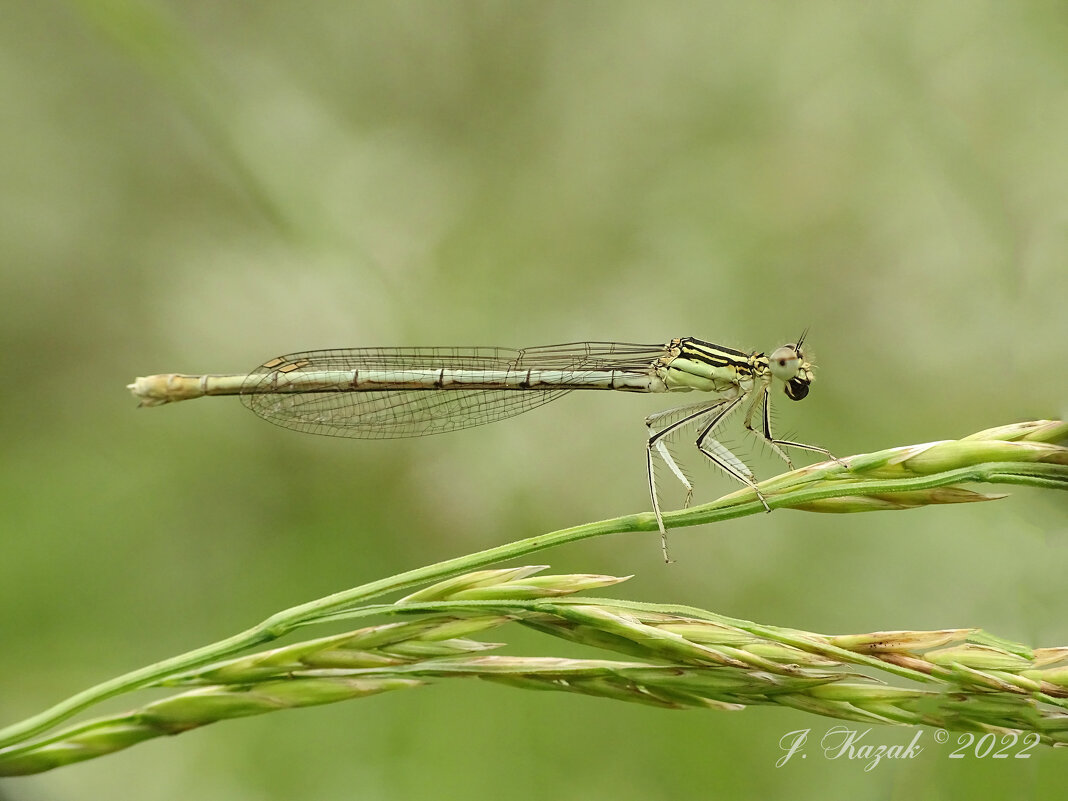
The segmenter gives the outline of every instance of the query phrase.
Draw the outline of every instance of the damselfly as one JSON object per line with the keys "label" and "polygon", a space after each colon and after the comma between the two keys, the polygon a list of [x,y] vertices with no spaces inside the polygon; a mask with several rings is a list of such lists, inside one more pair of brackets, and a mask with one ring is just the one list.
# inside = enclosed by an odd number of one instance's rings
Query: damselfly
{"label": "damselfly", "polygon": [[[660,458],[685,486],[688,503],[694,488],[667,448],[667,437],[687,426],[697,429],[695,445],[718,468],[753,489],[766,510],[771,510],[750,469],[713,435],[728,415],[744,406],[744,425],[792,467],[784,448],[795,448],[833,457],[823,448],[774,437],[771,428],[770,393],[774,380],[784,381],[785,396],[796,401],[807,397],[813,379],[812,366],[803,356],[804,333],[796,343],[783,345],[767,356],[758,352],[748,354],[693,338],[679,338],[661,346],[599,342],[574,343],[518,350],[488,347],[368,348],[304,351],[271,359],[246,375],[157,375],[138,378],[128,387],[147,407],[209,395],[239,395],[246,406],[271,423],[299,431],[352,438],[396,438],[421,436],[472,427],[517,415],[578,389],[653,393],[702,391],[716,396],[699,403],[659,412],[648,417],[647,468],[651,500],[667,559],[666,536],[654,469],[654,458]],[[757,409],[763,410],[758,425],[753,426]]]}

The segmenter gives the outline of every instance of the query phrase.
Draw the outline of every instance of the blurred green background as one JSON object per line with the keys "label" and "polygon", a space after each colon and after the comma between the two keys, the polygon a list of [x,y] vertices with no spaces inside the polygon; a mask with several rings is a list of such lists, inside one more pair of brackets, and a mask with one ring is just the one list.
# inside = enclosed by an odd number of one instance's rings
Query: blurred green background
{"label": "blurred green background", "polygon": [[[417,441],[365,442],[303,436],[269,426],[226,398],[140,411],[123,386],[137,374],[244,371],[279,353],[318,347],[436,344],[536,345],[592,338],[657,343],[686,334],[749,350],[774,348],[808,326],[820,371],[806,404],[778,403],[780,429],[843,454],[958,436],[1011,421],[1068,415],[1064,380],[1068,236],[1068,10],[1056,3],[757,4],[493,2],[49,2],[8,4],[0,31],[0,83],[4,99],[0,177],[0,355],[4,368],[0,462],[0,722],[13,722],[97,681],[237,632],[281,608],[412,567],[589,520],[646,510],[642,418],[664,399],[580,394],[500,425]],[[873,770],[816,756],[775,769],[780,736],[801,727],[821,734],[835,722],[784,709],[674,713],[571,696],[456,682],[357,702],[231,722],[0,787],[12,799],[512,798],[643,799],[715,794],[830,799],[1036,796],[1064,783],[1065,756],[1045,749],[1029,760],[950,760],[944,747]],[[1068,555],[1064,498],[1023,488],[997,503],[841,517],[784,512],[674,533],[672,566],[662,564],[655,535],[606,538],[539,555],[556,570],[636,575],[618,597],[690,604],[763,622],[831,633],[974,626],[1039,647],[1068,644],[1063,591]],[[728,439],[766,477],[782,469],[735,427]],[[736,488],[693,458],[700,500]],[[882,727],[868,736],[882,744],[907,743],[913,732]],[[560,647],[534,638],[511,652],[545,653]]]}

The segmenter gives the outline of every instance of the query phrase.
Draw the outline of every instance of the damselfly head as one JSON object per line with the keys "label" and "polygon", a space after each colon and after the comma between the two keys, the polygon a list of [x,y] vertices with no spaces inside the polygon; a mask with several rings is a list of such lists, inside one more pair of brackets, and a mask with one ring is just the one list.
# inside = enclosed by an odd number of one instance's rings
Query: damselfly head
{"label": "damselfly head", "polygon": [[798,339],[797,344],[787,344],[775,350],[769,358],[769,367],[774,377],[784,381],[784,393],[791,399],[796,401],[805,398],[808,394],[814,377],[811,370],[811,363],[805,360],[802,349],[802,345],[807,333],[807,328]]}

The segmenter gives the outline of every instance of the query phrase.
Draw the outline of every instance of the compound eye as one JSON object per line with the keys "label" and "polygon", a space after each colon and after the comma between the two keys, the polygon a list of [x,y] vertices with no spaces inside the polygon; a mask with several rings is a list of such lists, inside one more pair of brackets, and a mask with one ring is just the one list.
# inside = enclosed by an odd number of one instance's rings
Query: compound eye
{"label": "compound eye", "polygon": [[791,381],[797,375],[802,363],[801,356],[793,346],[784,345],[773,352],[769,358],[769,367],[774,377],[787,382]]}
{"label": "compound eye", "polygon": [[785,394],[792,400],[797,401],[804,399],[809,394],[811,381],[806,377],[798,376],[786,382],[784,389]]}

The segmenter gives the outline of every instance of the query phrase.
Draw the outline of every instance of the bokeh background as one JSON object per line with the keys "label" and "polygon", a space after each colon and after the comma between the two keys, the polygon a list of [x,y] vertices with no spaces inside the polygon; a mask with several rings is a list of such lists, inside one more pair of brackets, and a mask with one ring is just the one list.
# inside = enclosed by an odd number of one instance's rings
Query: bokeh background
{"label": "bokeh background", "polygon": [[[574,396],[499,425],[417,441],[364,442],[302,436],[262,423],[229,398],[139,410],[123,386],[138,374],[244,371],[279,353],[318,347],[436,344],[537,345],[591,338],[656,343],[687,334],[745,349],[771,349],[810,325],[819,378],[805,404],[778,403],[780,429],[844,454],[956,436],[1012,421],[1068,415],[1064,377],[1068,275],[1068,12],[1056,3],[757,4],[502,2],[44,2],[7,4],[1,29],[0,422],[0,720],[10,723],[108,677],[229,635],[296,603],[402,570],[569,525],[646,509],[642,417],[665,401],[625,395]],[[796,728],[824,732],[833,722],[785,709],[675,713],[572,696],[456,682],[361,701],[231,722],[1,787],[9,799],[557,798],[621,800],[720,794],[825,799],[1037,796],[1063,784],[1065,756],[1045,749],[1028,760],[949,760],[946,748],[872,770],[815,756],[776,770],[779,737]],[[742,618],[824,632],[975,626],[1039,647],[1068,644],[1063,590],[1068,558],[1065,499],[1022,488],[998,503],[838,517],[783,512],[674,533],[672,566],[662,564],[655,535],[603,538],[538,556],[559,571],[635,574],[618,597],[692,604]],[[727,439],[767,477],[781,468],[736,429]],[[735,488],[691,458],[701,500]],[[559,646],[531,637],[511,652],[550,653]],[[912,731],[879,728],[868,737],[905,744]]]}

